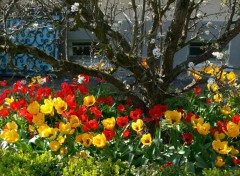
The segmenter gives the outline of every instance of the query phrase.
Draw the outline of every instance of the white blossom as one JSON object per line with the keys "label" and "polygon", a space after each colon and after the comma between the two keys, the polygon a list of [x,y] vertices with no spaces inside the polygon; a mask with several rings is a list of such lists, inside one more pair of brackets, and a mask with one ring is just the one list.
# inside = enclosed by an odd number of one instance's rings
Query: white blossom
{"label": "white blossom", "polygon": [[203,16],[203,14],[201,13],[197,13],[196,17],[197,15],[197,18],[202,18]]}
{"label": "white blossom", "polygon": [[154,49],[153,50],[153,54],[155,58],[161,57],[159,56],[162,55],[160,48],[156,48]]}
{"label": "white blossom", "polygon": [[155,43],[155,39],[151,39],[150,43],[153,44]]}
{"label": "white blossom", "polygon": [[78,81],[76,81],[80,84],[81,84],[86,81],[85,77],[80,75],[78,75]]}
{"label": "white blossom", "polygon": [[209,83],[207,84],[214,84],[216,82],[214,78],[209,78],[207,82]]}
{"label": "white blossom", "polygon": [[26,85],[27,83],[27,81],[25,80],[21,80],[21,84]]}
{"label": "white blossom", "polygon": [[216,57],[218,59],[223,59],[224,55],[223,53],[219,52],[213,52],[212,55]]}
{"label": "white blossom", "polygon": [[207,29],[205,32],[206,35],[209,35],[210,33],[209,29],[208,31]]}
{"label": "white blossom", "polygon": [[42,85],[47,82],[47,79],[46,78],[42,78],[39,80],[39,84]]}
{"label": "white blossom", "polygon": [[188,65],[189,68],[191,68],[195,66],[196,65],[192,62],[189,62]]}
{"label": "white blossom", "polygon": [[71,12],[75,12],[79,11],[79,3],[74,3],[71,7]]}
{"label": "white blossom", "polygon": [[212,28],[213,26],[212,22],[211,23],[210,21],[206,24],[207,28]]}

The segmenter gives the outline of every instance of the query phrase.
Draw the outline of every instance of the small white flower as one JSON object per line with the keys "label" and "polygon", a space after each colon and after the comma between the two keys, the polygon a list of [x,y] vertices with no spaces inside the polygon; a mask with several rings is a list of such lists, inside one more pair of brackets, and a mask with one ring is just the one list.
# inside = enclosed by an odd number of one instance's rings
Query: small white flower
{"label": "small white flower", "polygon": [[192,62],[189,62],[188,65],[189,68],[191,68],[195,66],[196,65]]}
{"label": "small white flower", "polygon": [[39,27],[38,26],[38,23],[33,23],[32,27],[33,26],[35,28]]}
{"label": "small white flower", "polygon": [[153,49],[153,54],[155,58],[157,58],[161,56],[162,54],[160,48],[157,48]]}
{"label": "small white flower", "polygon": [[75,1],[74,6],[79,7],[79,3],[76,3]]}
{"label": "small white flower", "polygon": [[207,84],[214,84],[216,82],[214,78],[209,78],[207,82],[209,83]]}
{"label": "small white flower", "polygon": [[25,80],[21,80],[21,83],[24,85],[28,84],[27,83],[27,81]]}
{"label": "small white flower", "polygon": [[213,52],[212,55],[216,57],[218,59],[223,59],[224,55],[223,53],[219,52]]}
{"label": "small white flower", "polygon": [[85,77],[83,76],[78,75],[78,81],[76,81],[80,84],[81,84],[86,81]]}
{"label": "small white flower", "polygon": [[150,43],[153,44],[155,43],[155,39],[151,39]]}
{"label": "small white flower", "polygon": [[132,7],[132,2],[129,2],[128,5],[128,7]]}
{"label": "small white flower", "polygon": [[203,16],[203,14],[201,13],[197,13],[196,17],[197,15],[197,18],[202,18]]}
{"label": "small white flower", "polygon": [[39,84],[42,85],[46,83],[47,81],[47,79],[46,78],[42,78],[39,80]]}
{"label": "small white flower", "polygon": [[207,29],[205,32],[206,35],[209,35],[210,33],[209,29],[208,31]]}
{"label": "small white flower", "polygon": [[79,3],[74,3],[71,7],[71,12],[77,12],[79,9]]}
{"label": "small white flower", "polygon": [[206,24],[207,28],[212,28],[213,26],[212,22],[211,23],[210,21]]}

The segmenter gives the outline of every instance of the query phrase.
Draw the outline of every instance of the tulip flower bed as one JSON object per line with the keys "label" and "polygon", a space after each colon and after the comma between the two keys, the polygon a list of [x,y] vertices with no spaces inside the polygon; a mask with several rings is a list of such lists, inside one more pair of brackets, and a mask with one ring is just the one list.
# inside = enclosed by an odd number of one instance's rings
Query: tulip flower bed
{"label": "tulip flower bed", "polygon": [[[240,163],[240,143],[239,139],[240,117],[239,88],[235,72],[228,73],[212,65],[207,65],[202,68],[201,72],[191,68],[191,71],[195,81],[199,81],[205,77],[210,78],[206,87],[196,87],[191,91],[181,97],[169,99],[152,107],[147,115],[139,108],[133,106],[129,98],[110,94],[112,90],[108,90],[103,81],[93,88],[89,85],[90,77],[82,73],[70,83],[64,82],[57,89],[50,86],[52,80],[48,77],[33,77],[31,81],[19,80],[8,88],[7,81],[0,81],[3,90],[0,96],[0,145],[3,150],[43,153],[49,150],[52,155],[62,158],[94,158],[100,161],[111,159],[114,163],[119,160],[128,162],[130,166],[141,167],[149,167],[165,169],[173,167],[177,167],[192,173],[201,173],[203,169],[216,167],[222,169],[239,169]],[[150,134],[147,126],[148,122],[156,124],[155,134]]]}

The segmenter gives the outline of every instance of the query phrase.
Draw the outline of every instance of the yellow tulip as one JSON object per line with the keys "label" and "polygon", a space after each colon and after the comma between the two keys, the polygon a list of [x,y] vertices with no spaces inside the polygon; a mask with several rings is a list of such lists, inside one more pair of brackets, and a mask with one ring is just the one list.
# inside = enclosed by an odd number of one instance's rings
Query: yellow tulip
{"label": "yellow tulip", "polygon": [[73,134],[75,130],[71,128],[71,124],[68,122],[66,123],[60,122],[59,127],[59,131],[64,134]]}
{"label": "yellow tulip", "polygon": [[37,114],[39,112],[39,108],[40,106],[38,102],[36,101],[34,101],[30,103],[27,108],[27,111],[32,114]]}
{"label": "yellow tulip", "polygon": [[234,138],[239,136],[238,135],[240,134],[240,133],[238,124],[237,124],[233,122],[229,121],[227,124],[227,131],[224,132],[228,135],[227,136]]}
{"label": "yellow tulip", "polygon": [[1,133],[1,138],[5,140],[6,142],[10,143],[14,143],[18,141],[19,136],[16,130],[4,130],[2,134]]}
{"label": "yellow tulip", "polygon": [[35,125],[40,126],[44,124],[45,122],[45,115],[42,113],[38,113],[35,115],[33,115],[33,120],[32,121]]}
{"label": "yellow tulip", "polygon": [[231,107],[227,105],[222,107],[221,108],[220,110],[222,114],[227,116],[228,115],[231,113]]}
{"label": "yellow tulip", "polygon": [[221,142],[220,140],[215,140],[212,142],[212,146],[213,148],[217,153],[221,154],[225,155],[223,154],[228,154],[232,149],[232,148],[228,146],[228,142],[226,141]]}
{"label": "yellow tulip", "polygon": [[67,154],[68,150],[66,149],[68,148],[62,147],[60,149],[60,153],[59,151],[60,155],[64,155]]}
{"label": "yellow tulip", "polygon": [[224,159],[220,156],[217,156],[215,163],[215,164],[217,167],[221,167],[226,163],[222,160]]}
{"label": "yellow tulip", "polygon": [[68,107],[66,102],[59,97],[58,97],[54,99],[54,106],[57,111],[58,114],[61,114],[68,109],[66,108]]}
{"label": "yellow tulip", "polygon": [[50,137],[48,136],[52,135],[52,128],[47,125],[48,124],[44,124],[40,126],[37,130],[39,134],[40,137]]}
{"label": "yellow tulip", "polygon": [[204,123],[202,124],[198,123],[197,126],[197,130],[199,133],[200,134],[206,135],[210,133],[210,124],[208,123]]}
{"label": "yellow tulip", "polygon": [[44,104],[40,106],[40,110],[43,114],[48,115],[49,113],[52,117],[54,114],[54,107],[53,109],[54,105],[54,102],[51,98],[51,97],[48,99],[44,99]]}
{"label": "yellow tulip", "polygon": [[81,125],[81,121],[79,119],[76,115],[71,115],[70,120],[71,127],[76,128]]}
{"label": "yellow tulip", "polygon": [[137,121],[136,122],[132,122],[132,126],[131,124],[133,130],[137,132],[139,132],[143,130],[143,126],[144,124],[142,120],[141,119],[137,119]]}
{"label": "yellow tulip", "polygon": [[166,111],[164,115],[168,122],[174,125],[177,125],[180,121],[182,116],[181,112],[179,112],[175,110],[171,111],[170,110]]}
{"label": "yellow tulip", "polygon": [[93,136],[91,134],[87,133],[82,133],[84,134],[80,134],[76,136],[75,140],[76,142],[81,144],[87,147],[88,147],[92,144],[92,140]]}
{"label": "yellow tulip", "polygon": [[58,142],[61,144],[63,144],[64,143],[66,138],[62,136],[59,136],[58,138]]}
{"label": "yellow tulip", "polygon": [[140,139],[143,145],[148,145],[149,147],[152,143],[152,138],[150,133],[146,134],[144,134],[141,139]]}
{"label": "yellow tulip", "polygon": [[83,101],[84,101],[83,104],[88,107],[94,105],[96,101],[94,96],[92,95],[90,96],[86,96]]}
{"label": "yellow tulip", "polygon": [[113,130],[115,126],[116,122],[115,118],[113,117],[105,119],[102,121],[102,123],[105,129],[109,130]]}
{"label": "yellow tulip", "polygon": [[104,148],[105,147],[107,142],[106,138],[104,134],[99,134],[93,137],[93,145],[99,148]]}
{"label": "yellow tulip", "polygon": [[60,147],[60,143],[57,141],[52,141],[49,143],[49,147],[50,147],[52,151],[57,151]]}
{"label": "yellow tulip", "polygon": [[17,131],[18,127],[18,125],[14,122],[16,121],[10,121],[12,122],[8,122],[5,126],[5,129],[9,130],[13,130]]}
{"label": "yellow tulip", "polygon": [[217,130],[214,134],[215,139],[217,140],[221,140],[225,138],[225,136],[224,132],[220,132],[220,134]]}

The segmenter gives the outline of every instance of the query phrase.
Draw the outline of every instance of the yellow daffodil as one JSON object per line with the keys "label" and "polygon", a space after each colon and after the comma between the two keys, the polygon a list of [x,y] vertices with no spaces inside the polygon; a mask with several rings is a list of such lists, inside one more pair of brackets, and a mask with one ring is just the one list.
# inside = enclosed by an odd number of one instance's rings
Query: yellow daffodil
{"label": "yellow daffodil", "polygon": [[199,80],[202,79],[201,73],[194,68],[193,68],[192,72],[191,72],[193,77],[194,77],[195,80]]}
{"label": "yellow daffodil", "polygon": [[136,122],[132,122],[132,126],[131,124],[133,130],[137,132],[139,132],[143,130],[143,127],[144,123],[141,119],[137,119],[137,121]]}
{"label": "yellow daffodil", "polygon": [[35,115],[36,114],[39,112],[40,105],[39,104],[37,101],[34,101],[32,102],[28,105],[27,110],[28,112]]}
{"label": "yellow daffodil", "polygon": [[222,102],[223,98],[223,95],[220,93],[218,93],[213,96],[214,101],[218,103]]}
{"label": "yellow daffodil", "polygon": [[70,123],[72,128],[76,128],[81,125],[81,121],[79,119],[76,115],[71,115],[70,119]]}
{"label": "yellow daffodil", "polygon": [[60,143],[57,141],[52,141],[49,143],[49,147],[50,147],[52,151],[57,151],[60,147]]}
{"label": "yellow daffodil", "polygon": [[207,86],[208,90],[209,90],[214,92],[218,90],[218,85],[214,83],[212,84],[207,84]]}
{"label": "yellow daffodil", "polygon": [[215,140],[212,142],[212,146],[215,151],[220,154],[223,154],[224,155],[229,153],[232,149],[232,148],[228,146],[228,142],[226,141],[221,142],[220,140]]}
{"label": "yellow daffodil", "polygon": [[35,125],[40,126],[44,124],[45,122],[45,115],[42,113],[38,113],[35,115],[33,115],[33,120],[32,121]]}
{"label": "yellow daffodil", "polygon": [[14,143],[18,141],[19,136],[16,130],[4,130],[2,134],[1,133],[1,138],[5,140],[6,142],[10,143]]}
{"label": "yellow daffodil", "polygon": [[53,100],[54,102],[54,106],[57,111],[58,114],[61,114],[68,109],[66,108],[68,107],[66,102],[59,97],[58,97]]}
{"label": "yellow daffodil", "polygon": [[207,74],[213,75],[214,74],[214,70],[213,66],[208,66],[203,68],[202,67],[202,71],[203,71]]}
{"label": "yellow daffodil", "polygon": [[64,122],[60,122],[59,125],[59,131],[64,134],[73,134],[75,130],[71,128],[71,124],[69,122],[65,123]]}
{"label": "yellow daffodil", "polygon": [[215,164],[217,167],[221,167],[226,163],[222,160],[224,159],[220,156],[217,156],[215,163]]}
{"label": "yellow daffodil", "polygon": [[88,107],[94,105],[96,101],[94,96],[92,95],[88,96],[86,96],[83,101],[83,104]]}
{"label": "yellow daffodil", "polygon": [[150,146],[152,143],[152,138],[150,133],[146,134],[145,134],[140,138],[142,139],[140,139],[142,144],[145,145]]}
{"label": "yellow daffodil", "polygon": [[221,106],[220,110],[222,114],[227,116],[228,115],[231,113],[231,107],[227,105],[226,105],[222,107]]}
{"label": "yellow daffodil", "polygon": [[180,121],[182,116],[181,112],[179,112],[175,110],[171,111],[170,110],[166,111],[164,115],[168,122],[174,125],[177,125]]}
{"label": "yellow daffodil", "polygon": [[232,71],[230,72],[226,75],[228,80],[228,84],[231,84],[235,82],[237,78],[237,75],[233,72]]}
{"label": "yellow daffodil", "polygon": [[114,117],[110,117],[112,118],[107,118],[103,120],[102,119],[102,123],[105,129],[109,130],[113,130],[115,126],[116,122]]}
{"label": "yellow daffodil", "polygon": [[81,144],[87,147],[89,147],[92,143],[93,136],[91,134],[87,133],[82,133],[84,134],[80,134],[76,136],[75,140],[76,142]]}
{"label": "yellow daffodil", "polygon": [[228,135],[227,136],[234,138],[239,136],[238,135],[240,134],[240,133],[238,124],[235,123],[230,121],[230,122],[227,123],[227,131],[224,132]]}
{"label": "yellow daffodil", "polygon": [[197,125],[197,132],[198,130],[199,134],[206,135],[210,133],[210,124],[209,123],[205,123],[201,124],[199,122]]}

